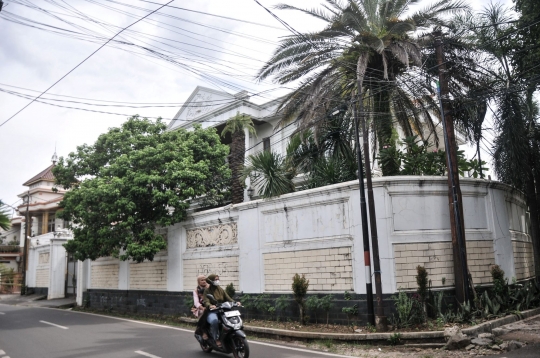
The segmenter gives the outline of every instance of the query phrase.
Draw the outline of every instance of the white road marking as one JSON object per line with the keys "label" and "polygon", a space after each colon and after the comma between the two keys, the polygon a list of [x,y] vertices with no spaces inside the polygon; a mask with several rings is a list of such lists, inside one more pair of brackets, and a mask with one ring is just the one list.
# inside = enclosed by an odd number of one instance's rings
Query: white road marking
{"label": "white road marking", "polygon": [[4,312],[0,312],[0,315],[5,315],[5,313]]}
{"label": "white road marking", "polygon": [[137,351],[133,352],[144,356],[146,356],[152,358],[162,358],[155,355],[150,354],[143,351]]}
{"label": "white road marking", "polygon": [[5,355],[6,354],[5,351],[1,350],[0,351],[0,355]]}
{"label": "white road marking", "polygon": [[66,329],[67,331],[68,327],[63,326],[52,323],[45,321],[40,320],[39,322],[46,324],[48,324],[62,329]]}
{"label": "white road marking", "polygon": [[[194,329],[190,330],[181,328],[158,324],[128,319],[98,314],[78,311],[72,311],[72,312],[80,314],[90,315],[124,321],[139,324],[146,325],[180,331],[192,333],[194,332]],[[321,355],[325,356],[346,358],[350,358],[353,356],[348,356],[329,353],[312,350],[291,347],[287,346],[283,346],[252,340],[248,340],[250,345],[255,344],[273,347],[282,349],[287,350],[292,350],[297,351],[304,352],[316,355]],[[152,357],[157,357],[155,356],[149,356]]]}
{"label": "white road marking", "polygon": [[[80,314],[90,315],[107,318],[124,321],[134,323],[146,325],[163,328],[181,331],[191,333],[195,332],[194,331],[194,329],[190,329],[192,330],[181,328],[164,325],[146,322],[128,319],[98,314],[85,312],[77,311],[72,311],[72,312]],[[50,308],[45,308],[48,309]]]}

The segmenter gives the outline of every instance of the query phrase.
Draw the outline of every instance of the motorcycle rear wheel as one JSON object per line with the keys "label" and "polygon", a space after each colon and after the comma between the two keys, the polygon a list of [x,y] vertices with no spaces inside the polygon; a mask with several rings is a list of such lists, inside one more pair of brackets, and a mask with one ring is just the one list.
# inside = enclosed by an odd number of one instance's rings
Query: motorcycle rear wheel
{"label": "motorcycle rear wheel", "polygon": [[234,358],[249,358],[249,347],[248,343],[245,338],[238,336],[233,336],[232,339],[233,347],[232,351]]}
{"label": "motorcycle rear wheel", "polygon": [[206,353],[211,353],[213,349],[211,345],[208,342],[204,341],[202,342],[204,343],[200,343],[201,349]]}

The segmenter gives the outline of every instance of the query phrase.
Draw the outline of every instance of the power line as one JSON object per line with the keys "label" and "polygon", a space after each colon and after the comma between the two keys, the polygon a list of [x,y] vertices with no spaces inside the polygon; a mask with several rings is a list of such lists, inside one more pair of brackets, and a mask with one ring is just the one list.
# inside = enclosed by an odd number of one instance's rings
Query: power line
{"label": "power line", "polygon": [[[270,28],[279,30],[283,30],[282,28],[250,21],[245,20],[241,19],[235,18],[219,15],[209,13],[190,9],[178,7],[176,6],[169,6],[167,7],[185,11],[197,13],[210,16],[221,18],[229,20],[236,21],[248,24]],[[157,4],[157,3],[151,1],[145,0],[138,0],[140,1],[148,3]],[[112,0],[108,0],[106,1],[110,1]]]}
{"label": "power line", "polygon": [[61,81],[90,58],[101,49],[107,45],[111,41],[125,30],[139,22],[145,18],[156,12],[160,9],[173,2],[175,0],[171,0],[166,4],[151,12],[140,19],[125,27],[97,49],[67,73],[49,87],[39,95],[9,118],[0,125],[1,127],[37,100],[50,89]]}

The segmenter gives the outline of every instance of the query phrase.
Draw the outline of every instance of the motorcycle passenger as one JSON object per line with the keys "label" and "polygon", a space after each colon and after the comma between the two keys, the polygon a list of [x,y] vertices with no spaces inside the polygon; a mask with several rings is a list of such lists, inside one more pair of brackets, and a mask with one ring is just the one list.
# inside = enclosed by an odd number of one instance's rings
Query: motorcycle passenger
{"label": "motorcycle passenger", "polygon": [[200,274],[197,278],[197,286],[193,292],[193,299],[194,305],[191,309],[193,315],[197,318],[201,316],[205,308],[203,302],[204,297],[203,296],[204,291],[208,286],[206,280],[206,276]]}
{"label": "motorcycle passenger", "polygon": [[[212,294],[217,302],[218,303],[229,302],[233,302],[233,300],[219,285],[219,276],[215,274],[211,274],[206,278],[206,282],[210,285],[204,290],[203,298],[204,296],[204,306],[210,309],[207,315],[206,320],[210,327],[210,333],[212,337],[215,340],[216,346],[221,347],[222,344],[219,340],[219,322],[217,314],[211,310],[216,308],[215,304],[212,304],[206,294]],[[236,303],[240,306],[240,301]]]}

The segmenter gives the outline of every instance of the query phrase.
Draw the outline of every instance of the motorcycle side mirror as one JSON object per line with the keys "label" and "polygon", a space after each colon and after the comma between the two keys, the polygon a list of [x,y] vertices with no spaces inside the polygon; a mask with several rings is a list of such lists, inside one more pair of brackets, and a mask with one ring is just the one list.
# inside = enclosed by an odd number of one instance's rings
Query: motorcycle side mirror
{"label": "motorcycle side mirror", "polygon": [[213,295],[211,294],[206,294],[207,297],[211,302],[212,303],[214,304],[218,302],[217,301]]}

